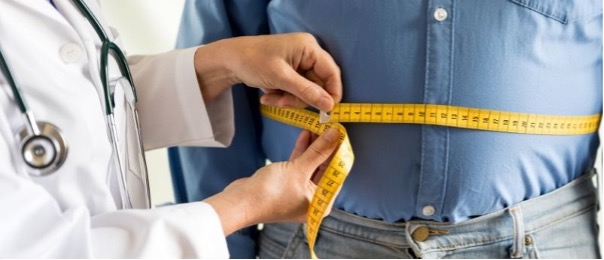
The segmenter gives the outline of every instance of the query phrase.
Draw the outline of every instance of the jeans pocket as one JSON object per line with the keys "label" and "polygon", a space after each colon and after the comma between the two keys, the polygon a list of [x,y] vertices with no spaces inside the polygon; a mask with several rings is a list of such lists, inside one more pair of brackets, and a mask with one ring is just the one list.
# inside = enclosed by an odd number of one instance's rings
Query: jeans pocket
{"label": "jeans pocket", "polygon": [[[303,233],[300,224],[294,223],[278,223],[274,224],[265,224],[263,229],[260,233],[259,246],[259,258],[302,258],[301,256],[296,255],[298,248],[303,247],[304,234]],[[311,256],[307,256],[303,258],[309,258]]]}
{"label": "jeans pocket", "polygon": [[587,20],[596,16],[602,14],[602,0],[509,0],[520,6],[562,23],[565,24]]}
{"label": "jeans pocket", "polygon": [[528,235],[530,243],[527,243],[527,249],[528,257],[533,258],[543,258],[547,259],[554,258],[577,258],[588,259],[599,258],[595,212],[595,205],[564,219],[557,220],[549,225],[545,226],[534,232]]}

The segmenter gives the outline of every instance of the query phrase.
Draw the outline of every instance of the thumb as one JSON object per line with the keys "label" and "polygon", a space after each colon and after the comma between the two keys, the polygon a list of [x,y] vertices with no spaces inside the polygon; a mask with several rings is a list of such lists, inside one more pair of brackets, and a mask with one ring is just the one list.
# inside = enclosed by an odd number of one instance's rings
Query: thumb
{"label": "thumb", "polygon": [[293,163],[307,174],[309,178],[320,165],[330,158],[332,153],[334,152],[338,145],[338,130],[331,128],[323,134],[314,142],[298,157],[294,159]]}

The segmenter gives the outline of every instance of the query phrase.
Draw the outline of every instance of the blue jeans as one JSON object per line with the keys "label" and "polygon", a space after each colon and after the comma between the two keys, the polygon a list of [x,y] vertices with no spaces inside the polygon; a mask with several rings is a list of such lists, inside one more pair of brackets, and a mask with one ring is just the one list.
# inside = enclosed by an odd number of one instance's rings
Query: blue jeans
{"label": "blue jeans", "polygon": [[[403,223],[389,223],[363,218],[343,211],[335,210],[325,219],[319,233],[315,250],[319,258],[510,258],[599,258],[596,219],[596,190],[592,181],[593,173],[587,174],[555,191],[490,214],[456,224],[442,223],[432,221],[414,220]],[[266,224],[260,236],[260,258],[310,258],[308,245],[304,235],[304,224]]]}

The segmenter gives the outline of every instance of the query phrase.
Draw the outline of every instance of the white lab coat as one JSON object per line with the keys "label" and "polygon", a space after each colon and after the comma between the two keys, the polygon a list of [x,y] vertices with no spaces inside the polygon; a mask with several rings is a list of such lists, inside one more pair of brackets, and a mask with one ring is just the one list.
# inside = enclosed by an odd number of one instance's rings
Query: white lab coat
{"label": "white lab coat", "polygon": [[[46,0],[1,0],[0,5],[0,45],[31,109],[39,121],[51,122],[60,128],[69,145],[68,158],[57,172],[45,177],[30,177],[26,172],[23,159],[18,151],[19,142],[16,135],[25,123],[4,76],[0,76],[0,258],[43,257],[57,258],[118,257],[194,257],[227,258],[228,254],[220,222],[215,212],[209,205],[202,202],[144,210],[117,210],[116,203],[119,199],[116,183],[116,173],[110,162],[112,150],[107,128],[99,71],[98,52],[100,41],[90,25],[69,0],[54,0],[56,9]],[[143,142],[146,149],[178,145],[225,146],[230,142],[233,132],[232,98],[230,92],[225,93],[210,105],[205,105],[198,87],[193,66],[194,48],[148,57],[134,57],[129,59],[139,98],[137,105],[140,115]],[[86,0],[103,24],[97,2]],[[112,74],[118,74],[118,68],[112,67]],[[116,36],[105,24],[105,30]]]}

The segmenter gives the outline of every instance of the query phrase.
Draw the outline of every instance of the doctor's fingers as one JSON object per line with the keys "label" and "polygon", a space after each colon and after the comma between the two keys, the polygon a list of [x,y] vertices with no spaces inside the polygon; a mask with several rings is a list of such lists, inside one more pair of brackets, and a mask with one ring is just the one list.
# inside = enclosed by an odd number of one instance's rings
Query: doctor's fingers
{"label": "doctor's fingers", "polygon": [[[288,93],[269,91],[260,99],[263,104],[272,105],[283,107],[301,107],[305,103],[324,111],[330,111],[333,107],[336,101],[332,95],[336,96],[338,101],[341,99],[341,83],[339,88],[330,87],[330,89],[336,89],[335,93],[330,93],[321,86],[299,74],[299,73],[284,60],[277,63],[273,71],[271,76],[266,78],[267,82],[265,87],[271,89],[279,89]],[[299,102],[297,99],[303,101],[303,103]]]}
{"label": "doctor's fingers", "polygon": [[291,157],[291,161],[296,167],[304,172],[306,179],[310,179],[315,172],[315,170],[321,166],[325,161],[329,159],[338,146],[338,131],[334,129],[330,129],[320,136],[302,152],[300,152],[311,138],[310,133],[306,134],[303,134],[299,137]]}
{"label": "doctor's fingers", "polygon": [[[260,100],[262,104],[270,104],[275,105],[280,107],[303,108],[307,107],[308,105],[305,101],[287,92],[280,90],[261,88],[265,93]],[[307,79],[311,81],[320,86],[325,86],[324,82],[313,70],[300,73]],[[341,89],[336,88],[333,94],[328,93],[336,104],[341,100]],[[321,109],[324,111],[328,111],[327,104],[325,108]]]}
{"label": "doctor's fingers", "polygon": [[341,73],[340,69],[330,54],[321,48],[317,43],[315,47],[315,51],[305,52],[301,60],[298,71],[302,71],[305,78],[323,87],[333,99],[334,103],[340,103],[342,96],[342,88]]}
{"label": "doctor's fingers", "polygon": [[334,104],[340,102],[342,95],[342,86],[340,70],[332,57],[324,50],[320,46],[314,36],[308,33],[292,33],[288,34],[273,35],[276,40],[272,41],[274,51],[281,47],[284,52],[280,55],[285,55],[281,61],[281,64],[276,63],[266,64],[274,73],[266,79],[270,89],[280,89],[294,95],[298,100],[288,95],[278,96],[270,96],[265,97],[266,104],[285,104],[292,106],[301,107],[300,100],[307,104],[324,111],[328,111],[332,109]]}
{"label": "doctor's fingers", "polygon": [[[261,96],[260,101],[262,104],[288,108],[299,108],[299,109],[307,107],[309,105],[305,101],[287,92],[283,91],[270,91],[265,93],[265,94]],[[328,107],[327,105],[324,107]]]}

